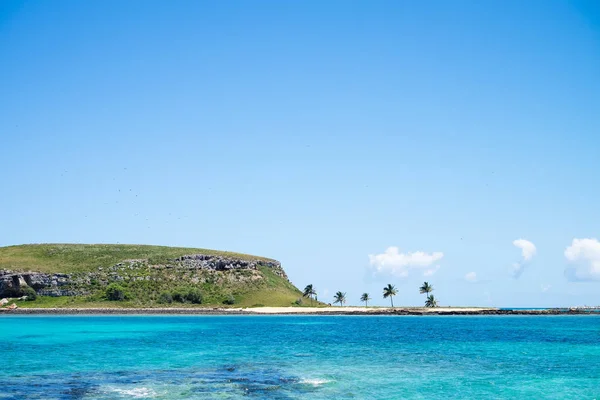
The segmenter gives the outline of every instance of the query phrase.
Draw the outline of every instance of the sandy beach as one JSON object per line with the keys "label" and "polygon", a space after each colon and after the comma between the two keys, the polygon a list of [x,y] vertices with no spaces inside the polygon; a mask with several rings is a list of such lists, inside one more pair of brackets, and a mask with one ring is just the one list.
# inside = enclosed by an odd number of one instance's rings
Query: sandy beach
{"label": "sandy beach", "polygon": [[490,311],[495,311],[495,308],[475,308],[441,307],[437,308],[411,307],[397,307],[393,308],[385,307],[359,307],[348,306],[344,307],[317,307],[313,308],[303,307],[264,307],[240,309],[239,310],[251,313],[262,314],[348,314],[361,314],[391,314],[399,312],[437,313],[442,312],[456,312],[460,313]]}

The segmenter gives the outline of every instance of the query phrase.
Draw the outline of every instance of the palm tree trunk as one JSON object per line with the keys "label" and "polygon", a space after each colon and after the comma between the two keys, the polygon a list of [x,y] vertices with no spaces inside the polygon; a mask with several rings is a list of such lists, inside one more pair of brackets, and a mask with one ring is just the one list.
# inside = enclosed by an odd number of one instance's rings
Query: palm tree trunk
{"label": "palm tree trunk", "polygon": [[391,302],[391,307],[393,308],[394,307],[393,302],[393,296],[390,296]]}

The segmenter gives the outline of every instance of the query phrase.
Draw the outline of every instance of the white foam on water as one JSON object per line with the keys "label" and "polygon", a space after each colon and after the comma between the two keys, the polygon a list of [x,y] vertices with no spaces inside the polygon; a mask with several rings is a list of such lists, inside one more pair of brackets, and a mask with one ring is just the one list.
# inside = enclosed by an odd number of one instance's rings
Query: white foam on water
{"label": "white foam on water", "polygon": [[125,396],[133,398],[150,398],[154,397],[158,394],[152,389],[144,387],[140,387],[128,389],[110,387],[106,390]]}
{"label": "white foam on water", "polygon": [[333,382],[330,380],[325,379],[321,379],[315,378],[317,379],[303,379],[299,382],[302,384],[305,384],[315,386],[319,386]]}

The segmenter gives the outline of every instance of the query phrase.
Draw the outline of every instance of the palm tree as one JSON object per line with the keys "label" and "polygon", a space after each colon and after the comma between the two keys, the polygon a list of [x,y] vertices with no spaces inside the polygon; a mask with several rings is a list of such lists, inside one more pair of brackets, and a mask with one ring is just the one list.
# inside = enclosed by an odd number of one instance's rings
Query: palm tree
{"label": "palm tree", "polygon": [[391,302],[391,306],[394,307],[393,302],[393,296],[397,295],[397,290],[394,285],[390,284],[388,284],[383,290],[383,297],[385,298],[390,297]]}
{"label": "palm tree", "polygon": [[310,284],[306,286],[303,292],[303,297],[309,297],[311,300],[311,306],[312,304],[313,298],[313,294],[315,297],[317,293],[312,284]]}
{"label": "palm tree", "polygon": [[368,293],[363,293],[360,299],[361,302],[365,302],[365,306],[369,307],[368,306],[368,301],[372,300],[371,299]]}
{"label": "palm tree", "polygon": [[339,303],[342,307],[346,301],[346,293],[339,291],[335,293],[334,300],[334,304],[337,303]]}
{"label": "palm tree", "polygon": [[438,306],[437,300],[435,299],[434,295],[428,295],[425,304],[426,308],[427,307],[433,308]]}
{"label": "palm tree", "polygon": [[433,290],[433,286],[428,283],[429,282],[424,282],[422,286],[419,289],[420,294],[426,294],[426,298]]}

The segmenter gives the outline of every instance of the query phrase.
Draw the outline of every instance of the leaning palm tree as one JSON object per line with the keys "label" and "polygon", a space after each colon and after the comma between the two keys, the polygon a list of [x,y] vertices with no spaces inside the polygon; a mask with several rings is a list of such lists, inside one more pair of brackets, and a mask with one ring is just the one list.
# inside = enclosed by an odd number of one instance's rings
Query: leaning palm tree
{"label": "leaning palm tree", "polygon": [[306,286],[303,292],[303,297],[309,297],[311,300],[311,306],[313,303],[313,296],[316,296],[316,291],[313,286],[314,285],[310,284]]}
{"label": "leaning palm tree", "polygon": [[337,303],[339,303],[342,307],[346,301],[346,293],[339,291],[335,293],[334,300],[334,304]]}
{"label": "leaning palm tree", "polygon": [[360,299],[360,301],[365,303],[365,306],[369,307],[368,306],[368,301],[372,300],[371,299],[368,293],[363,293]]}
{"label": "leaning palm tree", "polygon": [[425,304],[426,307],[433,308],[438,307],[438,305],[437,301],[434,296],[435,295],[428,295]]}
{"label": "leaning palm tree", "polygon": [[429,282],[424,282],[422,286],[419,289],[420,294],[426,294],[426,298],[433,290],[433,286],[428,283]]}
{"label": "leaning palm tree", "polygon": [[390,284],[388,284],[383,290],[383,297],[385,298],[390,297],[391,303],[391,307],[394,307],[393,302],[393,296],[397,295],[397,290],[394,285]]}

